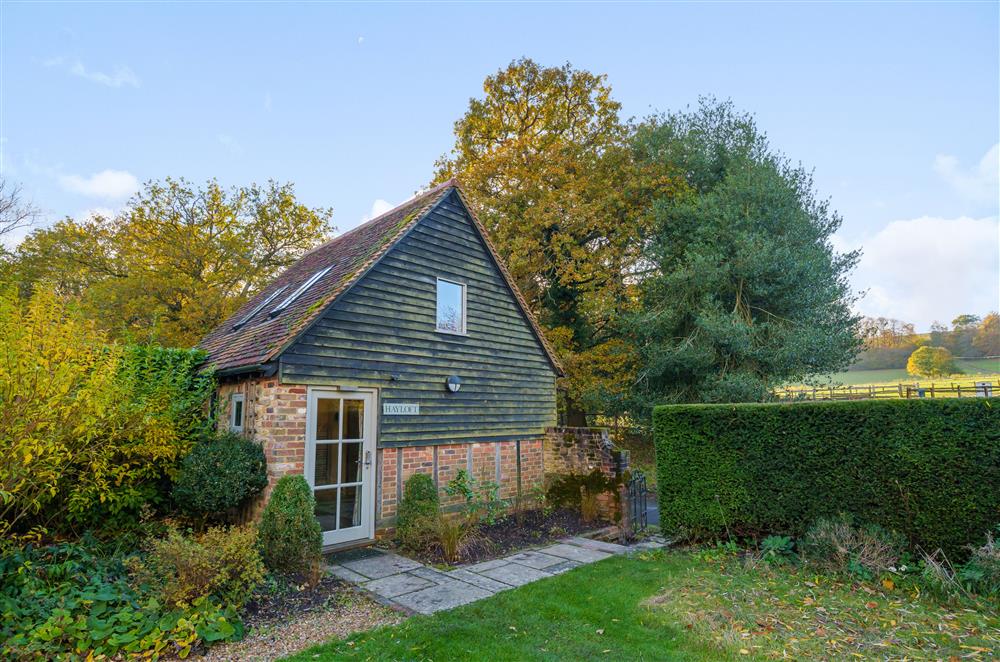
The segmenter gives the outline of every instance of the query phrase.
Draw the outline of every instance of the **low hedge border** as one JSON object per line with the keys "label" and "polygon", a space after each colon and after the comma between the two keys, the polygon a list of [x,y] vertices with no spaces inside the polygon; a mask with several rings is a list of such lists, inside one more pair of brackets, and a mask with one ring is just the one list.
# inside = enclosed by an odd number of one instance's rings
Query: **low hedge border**
{"label": "low hedge border", "polygon": [[728,530],[736,534],[782,533],[800,536],[815,518],[849,512],[861,521],[900,531],[915,546],[931,552],[941,547],[951,558],[961,559],[1000,521],[1000,398],[877,400],[775,404],[704,405],[668,405],[655,408],[653,416],[661,526],[668,531],[682,531],[695,537],[716,536]]}

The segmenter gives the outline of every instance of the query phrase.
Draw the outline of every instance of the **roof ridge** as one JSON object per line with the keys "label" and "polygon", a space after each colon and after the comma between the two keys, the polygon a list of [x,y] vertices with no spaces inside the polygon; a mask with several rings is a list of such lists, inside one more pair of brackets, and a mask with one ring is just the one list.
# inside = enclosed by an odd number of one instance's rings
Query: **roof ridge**
{"label": "roof ridge", "polygon": [[416,194],[388,210],[372,218],[367,220],[345,232],[332,238],[327,241],[312,248],[302,254],[300,258],[319,250],[343,239],[370,225],[374,224],[388,215],[395,213],[401,208],[412,204],[425,197],[433,194],[451,186],[458,187],[457,179],[453,178],[449,179],[422,192]]}

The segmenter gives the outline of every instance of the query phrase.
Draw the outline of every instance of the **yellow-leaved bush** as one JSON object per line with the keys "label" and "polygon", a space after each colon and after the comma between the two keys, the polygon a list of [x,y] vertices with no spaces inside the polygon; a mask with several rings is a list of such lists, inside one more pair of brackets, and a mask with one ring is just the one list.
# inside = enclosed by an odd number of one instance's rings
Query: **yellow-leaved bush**
{"label": "yellow-leaved bush", "polygon": [[157,483],[174,472],[177,461],[209,426],[205,404],[212,388],[212,377],[197,370],[204,357],[196,351],[110,344],[100,330],[64,299],[47,289],[37,289],[29,299],[19,298],[12,287],[0,291],[0,457],[0,539],[15,543],[82,527],[120,527],[135,519],[141,506],[157,498]]}

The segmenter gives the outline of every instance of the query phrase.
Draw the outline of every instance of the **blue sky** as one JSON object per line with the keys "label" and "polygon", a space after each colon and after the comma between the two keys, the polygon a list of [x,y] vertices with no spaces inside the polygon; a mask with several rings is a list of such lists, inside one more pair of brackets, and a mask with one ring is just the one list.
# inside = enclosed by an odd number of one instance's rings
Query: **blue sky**
{"label": "blue sky", "polygon": [[997,3],[653,4],[540,4],[12,3],[0,4],[0,103],[2,168],[52,219],[120,208],[138,182],[170,176],[237,184],[274,179],[294,182],[300,198],[309,205],[334,207],[337,228],[346,231],[389,203],[401,202],[430,179],[434,160],[452,145],[452,126],[488,75],[521,55],[552,65],[565,62],[607,75],[626,117],[682,108],[706,93],[729,99],[754,114],[777,148],[814,170],[818,189],[845,218],[837,246],[865,248],[865,257],[853,281],[868,292],[860,311],[899,317],[926,329],[932,320],[1000,308],[1000,234],[998,230],[998,141],[1000,137],[1000,20]]}

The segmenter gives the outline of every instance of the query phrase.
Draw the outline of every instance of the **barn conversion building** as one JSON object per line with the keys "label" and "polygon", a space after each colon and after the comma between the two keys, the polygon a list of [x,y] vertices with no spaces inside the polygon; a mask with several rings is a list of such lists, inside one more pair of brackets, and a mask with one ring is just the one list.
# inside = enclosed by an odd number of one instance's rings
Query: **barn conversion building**
{"label": "barn conversion building", "polygon": [[223,425],[261,441],[266,453],[271,484],[284,474],[303,474],[313,488],[325,545],[358,544],[393,526],[404,483],[415,472],[430,473],[441,488],[463,468],[478,479],[497,482],[504,499],[541,485],[543,478],[543,438],[556,420],[556,379],[561,373],[560,365],[486,233],[455,182],[448,181],[306,254],[201,342],[221,381],[217,399]]}

